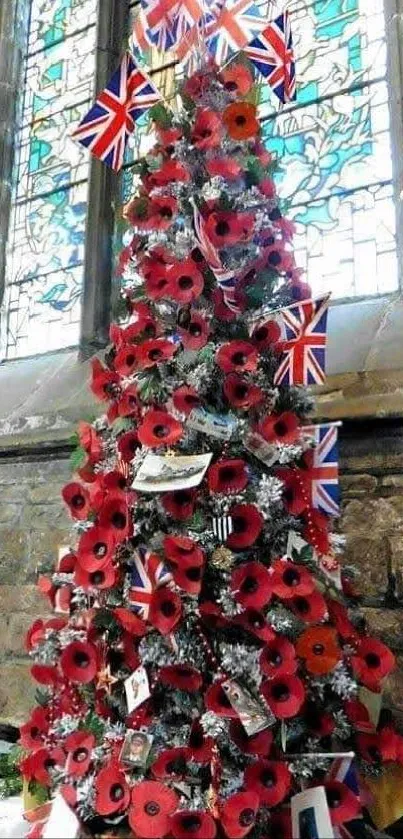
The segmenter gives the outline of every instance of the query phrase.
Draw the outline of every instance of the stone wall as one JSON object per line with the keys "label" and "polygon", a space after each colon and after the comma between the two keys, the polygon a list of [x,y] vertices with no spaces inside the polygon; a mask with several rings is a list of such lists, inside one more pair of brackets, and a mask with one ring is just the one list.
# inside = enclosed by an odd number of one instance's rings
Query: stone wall
{"label": "stone wall", "polygon": [[[61,486],[70,478],[67,446],[49,450],[0,456],[0,723],[16,724],[23,719],[33,701],[33,689],[27,673],[28,661],[23,648],[24,635],[33,619],[46,614],[46,601],[36,592],[35,581],[42,563],[52,564],[57,556],[58,545],[69,543],[71,535],[70,523],[60,497]],[[403,539],[403,425],[402,421],[385,419],[345,424],[341,431],[341,480],[343,495],[343,514],[339,527],[348,536],[345,563],[354,565],[357,571],[357,586],[363,597],[363,607],[370,629],[392,645],[398,655],[400,668],[389,683],[384,702],[395,706],[403,723],[403,610]]]}

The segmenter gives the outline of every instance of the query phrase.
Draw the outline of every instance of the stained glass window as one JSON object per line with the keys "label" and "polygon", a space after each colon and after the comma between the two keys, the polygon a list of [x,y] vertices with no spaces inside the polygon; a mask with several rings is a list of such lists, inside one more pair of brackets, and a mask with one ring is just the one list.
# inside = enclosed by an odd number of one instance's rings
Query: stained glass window
{"label": "stained glass window", "polygon": [[7,313],[7,328],[3,337],[2,357],[13,358],[76,345],[79,339],[80,300],[83,278],[87,184],[89,169],[89,154],[69,138],[70,129],[83,115],[93,97],[97,0],[32,0],[24,70],[25,80],[20,110],[15,169],[15,187],[9,237],[9,255],[6,280],[5,306]]}

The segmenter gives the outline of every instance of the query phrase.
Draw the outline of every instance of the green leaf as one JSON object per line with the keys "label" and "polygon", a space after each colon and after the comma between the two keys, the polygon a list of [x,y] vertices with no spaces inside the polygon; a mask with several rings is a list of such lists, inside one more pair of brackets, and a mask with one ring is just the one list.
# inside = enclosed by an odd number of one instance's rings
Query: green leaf
{"label": "green leaf", "polygon": [[157,125],[163,129],[166,129],[170,127],[172,123],[172,112],[166,108],[166,106],[162,103],[158,103],[149,110],[148,115]]}
{"label": "green leaf", "polygon": [[69,460],[72,471],[76,471],[83,466],[86,460],[87,456],[86,451],[79,445],[71,454]]}
{"label": "green leaf", "polygon": [[113,423],[112,427],[114,435],[116,436],[125,431],[129,430],[133,427],[132,422],[129,417],[118,417]]}
{"label": "green leaf", "polygon": [[44,786],[35,780],[31,780],[29,783],[29,792],[36,800],[38,806],[44,803],[49,800],[49,792],[48,788]]}

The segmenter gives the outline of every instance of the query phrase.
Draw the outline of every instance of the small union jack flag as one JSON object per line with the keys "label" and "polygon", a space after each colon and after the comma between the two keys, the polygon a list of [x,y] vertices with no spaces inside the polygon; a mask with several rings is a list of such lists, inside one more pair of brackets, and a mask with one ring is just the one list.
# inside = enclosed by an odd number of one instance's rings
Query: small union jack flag
{"label": "small union jack flag", "polygon": [[[352,757],[346,755],[346,757],[335,758],[331,767],[326,777],[326,781],[337,781],[346,785],[351,792],[360,799],[360,789]],[[357,829],[363,815],[356,817],[350,824],[353,832],[350,832],[348,825],[341,824],[337,826],[333,826],[335,839],[352,839],[355,834],[354,825]]]}
{"label": "small union jack flag", "polygon": [[303,433],[313,437],[315,447],[309,452],[311,461],[308,472],[309,478],[309,487],[311,495],[311,506],[330,516],[338,516],[340,512],[340,494],[338,472],[338,428],[336,424],[321,424],[313,426],[307,426],[303,428]]}
{"label": "small union jack flag", "polygon": [[315,300],[305,300],[283,309],[279,310],[275,318],[282,331],[279,347],[282,351],[281,361],[274,377],[274,385],[299,385],[322,384],[325,380],[325,360],[327,337],[327,319],[330,294],[322,298]]}
{"label": "small union jack flag", "polygon": [[92,154],[117,171],[121,168],[128,136],[133,132],[136,120],[147,110],[163,98],[144,72],[138,68],[131,54],[127,52],[124,56],[119,67],[111,78],[107,86],[99,95],[94,105],[73,132],[72,137],[90,150]]}
{"label": "small union jack flag", "polygon": [[267,80],[274,92],[283,104],[296,100],[296,81],[295,60],[289,12],[284,12],[269,24],[267,28],[259,35],[253,39],[245,49],[246,54],[260,72]]}
{"label": "small union jack flag", "polygon": [[207,47],[219,66],[227,62],[233,55],[241,50],[264,30],[267,24],[265,18],[261,16],[259,8],[253,0],[228,0],[221,5],[218,15],[212,10],[211,14],[212,19],[205,25],[205,36]]}
{"label": "small union jack flag", "polygon": [[129,599],[132,607],[143,619],[147,620],[149,614],[150,604],[154,590],[160,587],[171,583],[172,579],[172,574],[157,554],[150,552],[144,547],[140,547],[134,554],[131,569],[131,585],[129,593]]}
{"label": "small union jack flag", "polygon": [[154,45],[164,52],[172,49],[201,18],[203,14],[203,6],[200,0],[142,0],[141,6],[145,17],[147,28],[146,36]]}
{"label": "small union jack flag", "polygon": [[236,283],[237,281],[233,271],[224,268],[221,262],[219,252],[211,242],[206,233],[205,228],[204,219],[195,204],[194,207],[194,225],[196,237],[200,250],[209,266],[216,278],[218,287],[223,291],[224,302],[229,309],[237,313],[241,310],[236,301],[235,292]]}

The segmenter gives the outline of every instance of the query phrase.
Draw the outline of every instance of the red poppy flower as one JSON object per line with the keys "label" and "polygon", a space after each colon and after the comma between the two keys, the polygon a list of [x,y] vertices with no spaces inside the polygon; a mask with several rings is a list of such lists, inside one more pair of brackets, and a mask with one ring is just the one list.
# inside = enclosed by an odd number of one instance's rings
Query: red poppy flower
{"label": "red poppy flower", "polygon": [[208,688],[204,696],[205,707],[220,716],[232,719],[238,719],[239,717],[238,713],[234,710],[222,686],[222,680],[217,680]]}
{"label": "red poppy flower", "polygon": [[158,141],[164,152],[170,155],[174,153],[174,144],[182,138],[183,134],[182,130],[177,127],[172,127],[164,129],[159,126],[155,128]]}
{"label": "red poppy flower", "polygon": [[140,258],[140,267],[142,276],[146,278],[158,273],[161,266],[165,267],[173,262],[175,258],[172,252],[162,245],[156,245],[149,250],[145,255]]}
{"label": "red poppy flower", "polygon": [[154,776],[159,780],[163,780],[169,778],[182,778],[187,772],[187,762],[189,759],[189,750],[185,747],[177,747],[163,750],[152,764],[151,769]]}
{"label": "red poppy flower", "polygon": [[211,297],[214,307],[214,314],[217,319],[227,322],[231,322],[235,320],[237,316],[236,312],[232,311],[226,304],[223,292],[220,288],[215,288],[212,293]]}
{"label": "red poppy flower", "polygon": [[166,686],[193,693],[200,689],[203,681],[201,673],[196,669],[190,666],[182,664],[167,666],[162,667],[159,672],[159,680]]}
{"label": "red poppy flower", "polygon": [[117,372],[123,377],[128,377],[132,375],[137,368],[138,362],[138,350],[133,344],[127,345],[129,346],[123,345],[118,351],[114,359],[114,365]]}
{"label": "red poppy flower", "polygon": [[91,379],[90,386],[92,391],[96,397],[102,400],[107,400],[112,399],[116,385],[119,383],[119,377],[116,372],[114,372],[103,366],[99,359],[91,359]]}
{"label": "red poppy flower", "polygon": [[180,596],[166,587],[163,587],[153,592],[150,606],[149,617],[149,622],[164,635],[169,634],[180,620],[182,612],[181,600]]}
{"label": "red poppy flower", "polygon": [[260,759],[250,765],[246,768],[244,777],[247,788],[251,789],[257,793],[260,799],[260,804],[269,807],[273,807],[282,802],[287,795],[291,786],[292,778],[291,774],[286,764],[282,762]]}
{"label": "red poppy flower", "polygon": [[76,777],[81,777],[87,773],[91,762],[92,751],[95,746],[96,742],[94,735],[87,731],[82,730],[75,732],[67,737],[64,745],[67,752],[66,773]]}
{"label": "red poppy flower", "polygon": [[118,607],[113,610],[113,614],[127,633],[134,636],[141,637],[145,635],[147,630],[146,624],[142,619],[135,615],[128,609],[124,607]]}
{"label": "red poppy flower", "polygon": [[224,248],[230,245],[238,244],[243,241],[247,241],[252,237],[254,228],[255,218],[252,213],[245,213],[226,211],[220,212],[213,212],[209,215],[205,224],[205,231],[208,238],[215,247],[220,248]]}
{"label": "red poppy flower", "polygon": [[191,137],[191,142],[200,150],[206,150],[220,146],[222,135],[222,120],[220,114],[206,108],[197,111],[194,125]]}
{"label": "red poppy flower", "polygon": [[133,383],[125,389],[117,402],[117,412],[119,417],[129,417],[134,416],[137,414],[139,407],[139,402],[137,386]]}
{"label": "red poppy flower", "polygon": [[208,73],[203,69],[192,74],[186,81],[183,86],[183,92],[190,98],[195,100],[207,92],[210,84],[210,78]]}
{"label": "red poppy flower", "polygon": [[164,493],[162,497],[162,504],[167,513],[169,513],[175,520],[183,521],[191,517],[193,513],[197,495],[196,490],[179,490],[175,492]]}
{"label": "red poppy flower", "polygon": [[300,433],[300,429],[298,417],[292,412],[285,412],[279,415],[270,415],[263,420],[258,426],[258,430],[262,437],[269,442],[294,443],[299,437]]}
{"label": "red poppy flower", "polygon": [[360,755],[366,762],[374,764],[382,764],[386,762],[394,762],[398,759],[398,755],[400,744],[400,738],[393,728],[387,726],[376,733],[362,733],[357,735],[356,739]]}
{"label": "red poppy flower", "polygon": [[255,347],[249,342],[235,340],[223,345],[218,351],[216,355],[216,361],[220,368],[226,373],[236,372],[240,373],[245,372],[255,371],[257,366],[258,355]]}
{"label": "red poppy flower", "polygon": [[344,784],[337,781],[328,781],[325,785],[325,789],[327,801],[329,808],[332,824],[338,825],[351,821],[359,815],[361,811],[361,805],[357,796]]}
{"label": "red poppy flower", "polygon": [[292,279],[289,288],[293,301],[297,302],[310,299],[312,296],[312,290],[309,284],[301,281],[297,279]]}
{"label": "red poppy flower", "polygon": [[218,156],[207,161],[205,165],[208,172],[211,177],[215,177],[218,176],[223,178],[228,181],[237,180],[242,172],[242,167],[234,158]]}
{"label": "red poppy flower", "polygon": [[98,815],[103,816],[107,816],[117,812],[126,810],[130,801],[130,790],[126,782],[125,776],[117,761],[112,760],[108,765],[101,769],[96,777],[95,782],[96,797],[95,800],[95,810]]}
{"label": "red poppy flower", "polygon": [[245,96],[251,89],[253,84],[253,78],[249,70],[246,66],[239,63],[235,63],[221,71],[221,79],[224,87],[228,93],[237,97]]}
{"label": "red poppy flower", "polygon": [[309,729],[316,737],[323,738],[328,737],[333,733],[336,724],[334,718],[331,713],[321,711],[315,703],[306,703],[304,710],[304,719]]}
{"label": "red poppy flower", "polygon": [[305,692],[303,683],[297,676],[284,674],[276,676],[262,685],[261,692],[270,708],[278,719],[286,719],[294,717],[298,714],[305,700]]}
{"label": "red poppy flower", "polygon": [[271,581],[273,593],[282,600],[292,599],[296,597],[305,597],[313,592],[315,588],[315,582],[309,571],[303,566],[290,561],[276,560],[272,565],[271,569],[272,573]]}
{"label": "red poppy flower", "polygon": [[295,649],[292,643],[282,636],[278,636],[270,642],[263,648],[260,657],[260,669],[266,676],[270,677],[284,675],[291,675],[295,673],[297,669],[297,665]]}
{"label": "red poppy flower", "polygon": [[276,187],[274,181],[270,178],[263,178],[258,185],[259,191],[267,198],[272,199],[276,197]]}
{"label": "red poppy flower", "polygon": [[203,559],[198,559],[192,564],[186,565],[186,567],[180,567],[174,570],[173,575],[175,584],[190,594],[196,595],[200,593],[201,589],[203,573],[204,569],[203,564]]}
{"label": "red poppy flower", "polygon": [[125,630],[122,637],[122,648],[124,664],[133,672],[137,669],[141,662],[138,651],[138,638]]}
{"label": "red poppy flower", "polygon": [[303,486],[299,477],[301,470],[283,469],[279,469],[277,472],[277,476],[282,480],[284,485],[283,498],[285,506],[289,513],[294,516],[298,516],[306,510],[308,503],[306,494],[303,493]]}
{"label": "red poppy flower", "polygon": [[89,493],[79,482],[72,482],[63,487],[62,494],[63,499],[68,506],[72,517],[77,520],[84,520],[88,518],[91,509]]}
{"label": "red poppy flower", "polygon": [[257,561],[250,561],[240,565],[233,571],[231,581],[231,587],[237,601],[247,608],[251,608],[257,610],[264,607],[270,602],[272,595],[271,577],[267,568],[261,563]]}
{"label": "red poppy flower", "polygon": [[167,296],[168,282],[167,267],[164,265],[158,265],[158,269],[156,271],[145,278],[145,288],[147,296],[154,300],[159,300]]}
{"label": "red poppy flower", "polygon": [[171,817],[170,828],[174,839],[214,839],[217,831],[216,824],[212,816],[206,812],[193,810],[181,810]]}
{"label": "red poppy flower", "polygon": [[186,536],[165,535],[163,545],[165,555],[172,565],[182,567],[187,567],[196,564],[203,564],[204,560],[204,555],[202,550],[194,540]]}
{"label": "red poppy flower", "polygon": [[234,550],[242,550],[253,545],[259,537],[263,527],[264,521],[260,512],[256,506],[252,504],[239,504],[230,509],[229,514],[232,519],[233,532],[228,536],[226,543],[228,547]]}
{"label": "red poppy flower", "polygon": [[229,732],[231,738],[242,752],[249,755],[258,755],[266,757],[269,755],[273,741],[273,734],[268,728],[252,736],[248,737],[244,727],[240,721],[235,719],[231,720]]}
{"label": "red poppy flower", "polygon": [[[266,248],[264,252],[264,258],[267,268],[279,272],[286,272],[293,268],[293,254],[286,250],[285,250],[283,242],[275,242],[275,243]],[[272,214],[277,213],[277,210],[273,210]]]}
{"label": "red poppy flower", "polygon": [[187,327],[179,330],[182,343],[185,349],[190,350],[197,350],[202,348],[207,343],[210,332],[210,325],[207,319],[197,312],[193,312],[189,323]]}
{"label": "red poppy flower", "polygon": [[66,625],[66,620],[62,618],[55,618],[45,622],[41,619],[35,620],[29,629],[25,637],[25,647],[28,652],[32,651],[43,639],[47,630],[52,629],[58,630],[64,628]]}
{"label": "red poppy flower", "polygon": [[142,424],[138,428],[138,438],[143,445],[151,447],[158,447],[164,445],[172,445],[178,441],[182,436],[183,430],[182,424],[166,411],[156,410],[150,410],[144,415]]}
{"label": "red poppy flower", "polygon": [[127,499],[119,493],[115,494],[111,492],[108,496],[100,511],[99,518],[99,526],[109,530],[117,544],[128,538],[132,535],[133,529],[132,523],[129,512]]}
{"label": "red poppy flower", "polygon": [[198,763],[202,764],[211,763],[212,751],[214,743],[214,737],[206,737],[204,734],[203,728],[198,719],[196,719],[192,724],[188,742],[188,748],[191,759]]}
{"label": "red poppy flower", "polygon": [[92,681],[97,673],[98,663],[98,658],[97,649],[91,644],[87,642],[75,641],[67,646],[63,651],[60,660],[60,666],[65,677],[70,681],[80,684],[86,684]]}
{"label": "red poppy flower", "polygon": [[304,659],[307,670],[315,675],[323,675],[330,672],[337,664],[341,659],[341,651],[337,643],[336,631],[332,627],[326,626],[307,628],[298,639],[296,645],[297,654],[300,658]]}
{"label": "red poppy flower", "polygon": [[175,344],[171,341],[160,338],[150,340],[146,341],[141,344],[138,349],[138,365],[139,369],[145,369],[166,361],[172,358],[176,350]]}
{"label": "red poppy flower", "polygon": [[263,614],[257,610],[249,608],[244,611],[241,615],[237,615],[234,622],[240,625],[244,629],[267,643],[273,640],[276,636],[274,630],[267,622]]}
{"label": "red poppy flower", "polygon": [[256,326],[251,336],[253,341],[260,351],[273,347],[278,341],[281,335],[281,329],[275,320],[268,320]]}
{"label": "red poppy flower", "polygon": [[235,793],[228,798],[220,809],[220,822],[228,839],[241,839],[249,833],[254,826],[260,802],[259,795],[251,790]]}
{"label": "red poppy flower", "polygon": [[190,179],[190,174],[187,168],[177,159],[170,159],[164,161],[163,165],[157,170],[148,175],[147,184],[148,188],[163,187],[173,182],[180,183],[188,182]]}
{"label": "red poppy flower", "polygon": [[216,629],[227,628],[231,626],[231,622],[223,613],[218,605],[211,601],[205,601],[200,604],[199,609],[201,618],[206,626],[211,629]]}
{"label": "red poppy flower", "polygon": [[47,710],[40,705],[32,710],[30,718],[25,724],[20,727],[20,743],[23,749],[34,751],[43,747],[45,738],[49,729],[49,719]]}
{"label": "red poppy flower", "polygon": [[148,210],[149,217],[148,224],[148,229],[157,230],[167,230],[173,222],[178,210],[178,202],[176,198],[172,196],[153,196],[150,202]]}
{"label": "red poppy flower", "polygon": [[192,411],[192,410],[200,405],[200,398],[195,388],[185,385],[174,390],[172,396],[174,406],[176,410],[187,415],[188,416]]}
{"label": "red poppy flower", "polygon": [[303,511],[303,515],[307,517],[307,523],[302,532],[303,537],[309,544],[313,545],[320,555],[328,554],[330,545],[329,538],[329,534],[330,522],[328,517],[320,511],[308,508]]}
{"label": "red poppy flower", "polygon": [[80,421],[78,425],[78,429],[79,445],[85,450],[88,455],[89,461],[89,465],[94,465],[102,459],[102,441],[96,432],[90,424],[82,421]]}
{"label": "red poppy flower", "polygon": [[130,825],[135,835],[150,839],[162,839],[170,832],[170,816],[175,812],[179,800],[175,791],[156,781],[145,780],[135,785],[131,793],[131,805],[128,816]]}
{"label": "red poppy flower", "polygon": [[231,406],[237,408],[250,408],[262,402],[264,395],[262,390],[257,386],[248,382],[240,376],[236,374],[229,374],[225,379],[223,387],[224,393]]}
{"label": "red poppy flower", "polygon": [[325,599],[319,591],[314,590],[311,594],[304,596],[298,596],[289,601],[287,605],[298,617],[306,623],[318,623],[326,617],[327,611],[327,607]]}
{"label": "red poppy flower", "polygon": [[351,700],[346,700],[344,704],[344,709],[347,717],[357,731],[364,733],[374,733],[375,728],[370,719],[368,710],[362,703],[355,699]]}
{"label": "red poppy flower", "polygon": [[102,590],[114,587],[116,585],[117,577],[117,571],[110,563],[104,567],[91,572],[87,571],[79,565],[75,569],[74,581],[77,586],[86,589],[94,588],[95,589]]}
{"label": "red poppy flower", "polygon": [[59,557],[56,566],[56,571],[63,573],[72,573],[76,567],[77,561],[77,556],[73,551],[69,550],[69,552]]}
{"label": "red poppy flower", "polygon": [[34,680],[41,684],[54,687],[57,683],[58,679],[58,671],[56,666],[48,665],[34,664],[31,668],[31,675]]}
{"label": "red poppy flower", "polygon": [[150,339],[155,337],[157,333],[157,322],[151,310],[147,304],[143,302],[132,303],[131,304],[131,313],[129,325],[121,330],[121,343],[128,344],[133,342],[141,336]]}
{"label": "red poppy flower", "polygon": [[34,780],[46,787],[52,786],[53,782],[50,769],[64,766],[66,756],[64,751],[59,748],[47,749],[49,748],[40,748],[23,759],[20,763],[19,767],[24,777],[29,781]]}
{"label": "red poppy flower", "polygon": [[192,259],[188,259],[181,262],[176,263],[170,267],[167,273],[168,283],[165,295],[180,303],[188,304],[197,299],[202,293],[204,285],[204,278]]}
{"label": "red poppy flower", "polygon": [[228,134],[232,139],[240,141],[256,137],[260,129],[260,125],[256,115],[257,111],[256,106],[250,103],[244,102],[234,102],[226,107],[222,115],[223,121],[227,129]]}
{"label": "red poppy flower", "polygon": [[115,546],[114,536],[109,528],[102,527],[95,525],[88,530],[81,536],[78,547],[77,557],[79,565],[88,572],[92,572],[103,568],[110,564],[114,554]]}
{"label": "red poppy flower", "polygon": [[357,654],[352,657],[351,662],[354,672],[358,680],[369,689],[376,692],[379,688],[380,682],[391,673],[395,667],[395,657],[388,647],[381,642],[371,638],[363,638],[360,642],[357,649]]}
{"label": "red poppy flower", "polygon": [[235,459],[231,460],[219,460],[208,469],[208,484],[210,492],[215,493],[223,493],[240,492],[246,488],[249,478],[246,463],[241,459]]}
{"label": "red poppy flower", "polygon": [[125,463],[130,463],[133,459],[137,450],[140,445],[139,439],[136,431],[129,431],[119,436],[117,443],[117,447],[120,455]]}

